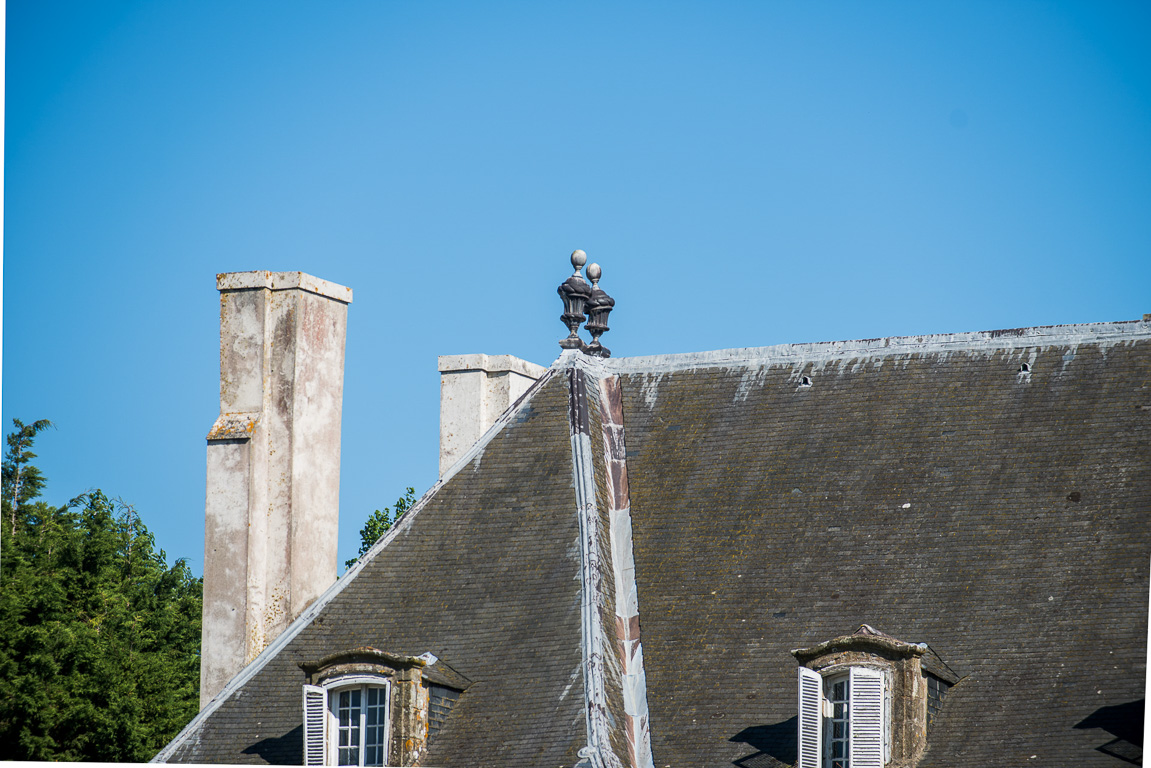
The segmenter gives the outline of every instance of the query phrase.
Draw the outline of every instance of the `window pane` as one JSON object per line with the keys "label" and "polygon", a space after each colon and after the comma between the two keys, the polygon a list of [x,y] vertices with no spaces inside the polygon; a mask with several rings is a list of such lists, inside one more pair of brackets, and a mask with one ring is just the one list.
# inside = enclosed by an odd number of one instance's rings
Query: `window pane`
{"label": "window pane", "polygon": [[386,694],[387,689],[382,687],[370,687],[365,690],[367,695],[364,766],[381,766],[385,764]]}
{"label": "window pane", "polygon": [[334,718],[334,729],[329,734],[329,748],[334,750],[336,765],[359,766],[385,766],[388,761],[388,745],[386,739],[388,723],[388,686],[359,685],[330,691],[328,700],[329,708]]}
{"label": "window pane", "polygon": [[848,756],[850,739],[849,730],[849,702],[850,694],[849,681],[845,678],[840,678],[826,682],[826,696],[831,705],[831,716],[825,724],[825,753],[827,760],[825,764],[833,768],[848,768],[849,760]]}
{"label": "window pane", "polygon": [[361,698],[361,689],[351,689],[338,692],[336,709],[337,721],[337,765],[359,765]]}

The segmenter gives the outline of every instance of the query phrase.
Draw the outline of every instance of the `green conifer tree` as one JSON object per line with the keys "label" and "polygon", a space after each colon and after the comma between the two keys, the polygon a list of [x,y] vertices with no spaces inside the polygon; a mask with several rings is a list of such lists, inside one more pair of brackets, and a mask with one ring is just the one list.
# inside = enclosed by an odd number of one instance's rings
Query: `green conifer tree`
{"label": "green conifer tree", "polygon": [[35,422],[28,427],[17,421],[3,468],[2,500],[6,526],[0,570],[0,689],[0,759],[57,760],[146,761],[168,742],[198,710],[199,658],[202,585],[182,559],[169,568],[164,550],[156,551],[154,539],[133,508],[98,491],[89,492],[58,508],[34,499],[44,485],[42,474],[28,463],[33,438],[48,422]]}
{"label": "green conifer tree", "polygon": [[11,525],[11,533],[15,532],[16,514],[22,505],[39,496],[45,484],[45,479],[39,469],[28,463],[37,456],[31,450],[31,446],[37,434],[50,426],[54,426],[49,420],[43,419],[26,425],[18,419],[13,419],[15,431],[7,436],[7,448],[0,473],[0,496],[3,500],[3,516]]}

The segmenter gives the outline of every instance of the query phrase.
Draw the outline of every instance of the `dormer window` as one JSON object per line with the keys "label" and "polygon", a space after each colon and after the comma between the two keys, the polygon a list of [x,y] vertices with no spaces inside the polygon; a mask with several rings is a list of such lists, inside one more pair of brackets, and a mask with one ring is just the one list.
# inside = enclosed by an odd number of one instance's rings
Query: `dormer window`
{"label": "dormer window", "polygon": [[333,678],[324,686],[305,685],[305,711],[310,733],[310,764],[333,763],[340,766],[387,766],[390,716],[390,680],[376,676],[347,676]]}
{"label": "dormer window", "polygon": [[[926,644],[905,643],[863,624],[855,633],[791,652],[799,662],[799,699],[798,768],[880,768],[914,764],[924,752],[928,719],[938,713],[946,687],[959,680]],[[936,693],[929,710],[929,689]]]}
{"label": "dormer window", "polygon": [[452,706],[470,682],[430,653],[415,657],[387,653],[373,648],[362,647],[299,665],[308,676],[303,687],[304,721],[304,764],[309,765],[373,766],[418,764],[432,739],[449,714]]}
{"label": "dormer window", "polygon": [[388,742],[387,736],[389,692],[388,687],[375,684],[360,684],[350,688],[341,688],[330,698],[335,715],[338,730],[337,745],[337,764],[349,766],[382,766],[385,762],[385,754]]}
{"label": "dormer window", "polygon": [[890,759],[890,708],[886,703],[885,693],[889,688],[883,671],[863,666],[837,666],[826,669],[827,675],[800,666],[799,735],[799,768],[882,768]]}

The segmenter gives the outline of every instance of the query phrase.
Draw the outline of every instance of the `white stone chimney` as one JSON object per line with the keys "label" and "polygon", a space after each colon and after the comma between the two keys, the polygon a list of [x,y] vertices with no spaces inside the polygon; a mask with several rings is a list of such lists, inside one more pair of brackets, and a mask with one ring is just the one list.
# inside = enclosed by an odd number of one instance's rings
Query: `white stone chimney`
{"label": "white stone chimney", "polygon": [[352,290],[300,272],[259,272],[218,274],[217,287],[220,292],[220,415],[208,435],[202,644],[200,701],[202,707],[336,579],[342,389],[347,312]]}
{"label": "white stone chimney", "polygon": [[483,354],[440,356],[437,360],[441,376],[440,449],[439,471],[441,476],[493,425],[498,417],[522,395],[547,369],[533,363],[508,355],[491,356]]}

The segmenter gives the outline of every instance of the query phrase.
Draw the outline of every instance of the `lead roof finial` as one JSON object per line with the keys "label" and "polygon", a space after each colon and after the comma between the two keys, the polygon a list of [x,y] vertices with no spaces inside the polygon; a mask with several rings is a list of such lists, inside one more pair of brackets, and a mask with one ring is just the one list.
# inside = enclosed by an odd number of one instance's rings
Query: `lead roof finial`
{"label": "lead roof finial", "polygon": [[575,249],[571,255],[571,262],[575,270],[574,274],[577,276],[587,260],[587,254],[581,249]]}
{"label": "lead roof finial", "polygon": [[599,337],[610,329],[607,324],[608,317],[616,301],[598,286],[602,273],[602,269],[596,262],[587,267],[587,275],[592,281],[591,294],[587,301],[587,307],[588,319],[586,327],[593,337],[593,341],[584,351],[590,355],[605,358],[610,357],[611,351],[600,344]]}
{"label": "lead roof finial", "polygon": [[569,329],[569,336],[558,343],[565,349],[583,349],[585,345],[579,337],[578,330],[585,319],[584,310],[586,302],[593,292],[581,274],[581,269],[588,258],[583,250],[577,249],[571,253],[571,262],[575,271],[566,281],[559,286],[558,292],[564,304],[564,311],[560,318]]}

